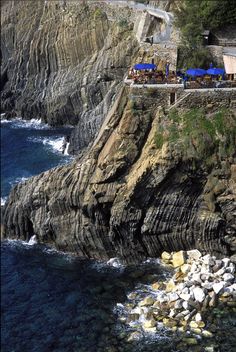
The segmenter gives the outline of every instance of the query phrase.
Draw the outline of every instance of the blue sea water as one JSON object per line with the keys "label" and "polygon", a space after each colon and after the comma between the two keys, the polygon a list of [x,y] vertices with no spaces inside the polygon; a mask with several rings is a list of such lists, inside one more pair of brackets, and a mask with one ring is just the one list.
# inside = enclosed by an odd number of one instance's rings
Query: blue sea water
{"label": "blue sea water", "polygon": [[[1,317],[2,321],[1,338],[1,352],[41,352],[52,351],[69,352],[125,351],[127,334],[117,322],[117,315],[114,310],[117,302],[121,302],[125,299],[127,291],[133,284],[132,276],[134,269],[114,269],[103,263],[81,260],[40,245],[32,246],[20,241],[4,241],[1,246]],[[50,168],[70,161],[72,157],[63,155],[61,149],[64,136],[70,133],[70,128],[54,128],[41,124],[38,120],[24,121],[20,119],[1,121],[1,200],[5,200],[13,186],[17,183]],[[128,343],[127,352],[132,347]],[[156,266],[154,271],[160,269]]]}
{"label": "blue sea water", "polygon": [[69,135],[71,131],[71,128],[51,128],[45,124],[41,124],[39,120],[34,120],[24,121],[20,119],[13,120],[2,120],[1,123],[1,199],[4,200],[9,193],[12,186],[17,183],[50,168],[70,161],[71,157],[67,155],[63,155],[61,150],[63,142],[64,136]]}
{"label": "blue sea water", "polygon": [[[133,274],[137,268],[110,268],[104,263],[82,260],[39,246],[31,246],[18,241],[6,241],[1,245],[2,265],[2,352],[44,352],[48,351],[59,352],[115,352],[136,351],[138,342],[128,343],[127,339],[129,332],[117,319],[117,314],[114,310],[118,302],[124,302],[128,291],[132,289],[137,281]],[[170,338],[164,331],[154,351],[174,351]],[[153,351],[152,346],[157,341],[150,341],[145,339],[138,351]],[[146,267],[141,269],[143,273],[158,272],[158,266],[154,270]],[[163,346],[170,346],[164,350]]]}
{"label": "blue sea water", "polygon": [[[182,339],[170,330],[161,329],[157,334],[143,334],[133,341],[129,339],[130,335],[135,329],[124,324],[121,319],[124,306],[127,302],[127,294],[134,290],[148,292],[151,282],[163,279],[168,273],[164,272],[157,261],[148,261],[138,266],[131,266],[114,268],[105,263],[81,259],[61,253],[42,245],[33,245],[20,241],[9,240],[1,243],[1,352],[150,352],[205,351],[204,347],[211,346],[214,342],[218,347],[213,351],[228,352],[233,351],[232,333],[234,321],[225,320],[221,317],[221,326],[213,342],[205,341],[199,341],[199,350],[194,347],[177,349],[178,343]],[[59,164],[69,162],[72,157],[62,155],[61,150],[63,136],[70,134],[70,129],[54,129],[40,124],[36,121],[25,122],[20,120],[1,122],[1,176],[2,180],[1,189],[3,198],[8,195],[11,187],[21,180],[46,170]]]}

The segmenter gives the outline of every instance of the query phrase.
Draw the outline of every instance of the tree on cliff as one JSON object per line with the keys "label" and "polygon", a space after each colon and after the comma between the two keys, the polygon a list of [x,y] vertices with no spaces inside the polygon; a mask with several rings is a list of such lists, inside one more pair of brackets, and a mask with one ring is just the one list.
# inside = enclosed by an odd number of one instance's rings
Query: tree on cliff
{"label": "tree on cliff", "polygon": [[183,45],[180,50],[180,60],[179,64],[185,64],[185,66],[206,66],[211,59],[207,50],[203,46],[201,33],[206,29],[213,31],[217,29],[220,29],[230,24],[236,24],[236,2],[233,0],[182,0],[176,2],[175,17],[175,23],[178,28],[180,28],[182,37]]}

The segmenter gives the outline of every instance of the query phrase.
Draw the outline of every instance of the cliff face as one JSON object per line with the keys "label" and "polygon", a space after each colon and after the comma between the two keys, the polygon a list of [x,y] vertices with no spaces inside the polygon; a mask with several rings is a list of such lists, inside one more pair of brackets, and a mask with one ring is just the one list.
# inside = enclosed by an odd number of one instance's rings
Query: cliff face
{"label": "cliff face", "polygon": [[[52,243],[59,249],[76,252],[80,255],[104,259],[115,256],[121,256],[127,262],[134,262],[147,257],[157,256],[164,250],[173,250],[195,248],[218,254],[231,254],[235,252],[235,186],[236,170],[234,154],[235,139],[229,146],[224,138],[233,139],[235,135],[228,135],[226,129],[220,138],[228,149],[226,154],[213,149],[221,142],[214,144],[212,132],[203,136],[198,126],[191,133],[190,140],[181,125],[189,129],[188,120],[195,123],[195,117],[176,122],[176,115],[172,116],[172,126],[170,116],[166,116],[158,106],[161,102],[153,96],[153,92],[148,92],[140,99],[130,88],[124,88],[110,111],[92,148],[81,160],[77,160],[69,165],[50,170],[15,187],[6,206],[4,220],[5,236],[14,238],[29,239],[32,234],[36,234],[39,240],[46,243]],[[235,130],[235,115],[231,115],[226,119],[232,123],[229,127]],[[211,150],[206,163],[199,158],[199,152],[204,154]],[[169,137],[165,134],[172,130],[178,124],[178,137],[175,141],[176,131]],[[182,150],[181,138],[190,144]],[[206,128],[212,122],[207,121]],[[216,137],[220,133],[217,128]]]}
{"label": "cliff face", "polygon": [[137,49],[137,44],[132,32],[132,23],[129,19],[130,10],[125,14],[128,20],[119,23],[108,19],[105,4],[102,9],[93,2],[89,2],[90,6],[85,1],[47,1],[39,0],[17,1],[11,0],[1,2],[1,44],[2,66],[2,110],[11,116],[18,115],[26,119],[39,118],[51,125],[69,124],[78,125],[72,138],[71,152],[75,152],[89,143],[97,132],[112,102],[126,71]]}
{"label": "cliff face", "polygon": [[[74,252],[84,256],[105,259],[119,255],[127,262],[133,262],[152,256],[158,256],[163,250],[174,251],[181,249],[195,248],[217,254],[232,254],[236,251],[235,152],[236,117],[232,112],[214,113],[225,105],[233,110],[236,99],[234,91],[189,94],[182,90],[121,88],[123,77],[133,58],[150,61],[154,54],[154,48],[147,44],[139,48],[132,31],[133,22],[140,19],[140,13],[136,18],[131,9],[110,7],[105,3],[98,5],[94,2],[64,1],[23,1],[2,1],[2,68],[3,109],[7,112],[21,115],[25,118],[39,117],[53,125],[70,123],[76,125],[71,141],[71,152],[76,152],[93,141],[90,150],[71,164],[53,169],[17,185],[12,191],[4,210],[3,225],[3,237],[28,240],[35,233],[41,242],[53,244],[60,249]],[[171,93],[179,99],[181,109],[198,108],[188,113],[164,113],[160,106],[168,108]],[[175,56],[158,47],[162,57]],[[207,117],[197,113],[201,107],[207,108]]]}

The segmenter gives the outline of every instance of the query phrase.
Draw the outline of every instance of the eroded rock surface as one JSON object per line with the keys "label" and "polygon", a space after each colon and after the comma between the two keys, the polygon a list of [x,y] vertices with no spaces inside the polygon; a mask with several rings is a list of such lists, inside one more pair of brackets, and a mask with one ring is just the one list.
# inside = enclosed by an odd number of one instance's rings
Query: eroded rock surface
{"label": "eroded rock surface", "polygon": [[[211,168],[207,169],[202,161],[192,154],[188,157],[184,156],[177,143],[165,143],[158,147],[157,132],[165,116],[162,109],[158,108],[158,102],[155,98],[136,100],[128,88],[124,88],[110,111],[92,148],[80,159],[71,164],[53,169],[17,185],[12,191],[5,209],[4,224],[5,237],[28,239],[35,233],[41,242],[56,244],[57,248],[91,257],[100,258],[121,257],[127,262],[133,262],[149,257],[157,257],[163,250],[174,251],[195,248],[212,253],[228,255],[235,253],[235,175],[236,169],[233,156],[222,156]],[[193,138],[192,143],[195,151],[197,141]]]}
{"label": "eroded rock surface", "polygon": [[26,119],[39,118],[51,125],[60,125],[71,124],[77,126],[71,140],[70,152],[75,153],[92,141],[98,130],[114,99],[129,65],[136,52],[138,44],[132,31],[133,24],[130,20],[130,9],[127,14],[127,21],[120,23],[108,17],[105,4],[101,9],[94,2],[74,1],[15,1],[11,0],[1,2],[1,45],[2,65],[1,69],[2,77],[2,110],[9,116],[21,116]]}

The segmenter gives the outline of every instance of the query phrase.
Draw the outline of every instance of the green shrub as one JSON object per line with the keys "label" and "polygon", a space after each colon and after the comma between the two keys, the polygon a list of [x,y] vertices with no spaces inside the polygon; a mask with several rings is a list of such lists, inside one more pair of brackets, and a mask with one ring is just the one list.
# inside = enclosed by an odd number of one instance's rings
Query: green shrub
{"label": "green shrub", "polygon": [[207,67],[212,60],[209,51],[203,47],[202,37],[201,33],[206,29],[213,30],[222,28],[230,24],[234,24],[236,21],[236,10],[235,1],[229,0],[186,0],[181,0],[175,8],[175,23],[176,27],[180,28],[183,44],[178,53],[178,68],[201,67]]}
{"label": "green shrub", "polygon": [[214,116],[214,124],[216,129],[218,133],[223,134],[225,129],[224,126],[224,116],[225,112],[221,111],[217,112]]}
{"label": "green shrub", "polygon": [[156,132],[155,137],[155,144],[158,149],[161,149],[164,143],[164,137],[162,133],[160,132]]}
{"label": "green shrub", "polygon": [[180,122],[180,117],[178,112],[177,109],[174,109],[170,110],[170,111],[168,116],[171,121],[176,122]]}
{"label": "green shrub", "polygon": [[104,12],[99,8],[96,8],[94,12],[94,18],[96,19],[100,19],[105,17],[106,16]]}
{"label": "green shrub", "polygon": [[118,22],[118,26],[122,28],[127,28],[128,26],[128,21],[124,18],[120,19]]}
{"label": "green shrub", "polygon": [[179,129],[178,131],[178,126],[176,124],[172,124],[169,129],[169,140],[171,143],[175,143],[179,140],[180,136]]}
{"label": "green shrub", "polygon": [[[217,159],[216,155],[221,159],[236,154],[236,120],[234,115],[227,109],[223,109],[214,114],[209,117],[205,112],[204,109],[197,109],[195,108],[183,113],[181,116],[177,110],[170,110],[168,117],[168,127],[166,127],[168,134],[167,141],[179,149],[182,153],[184,158],[189,159],[196,158],[204,163],[207,168],[211,167]],[[157,148],[161,148],[164,142],[164,129],[159,126],[158,130],[155,136],[155,140]]]}
{"label": "green shrub", "polygon": [[138,109],[138,105],[136,101],[131,101],[130,106],[131,106],[131,110],[133,111],[137,111]]}
{"label": "green shrub", "polygon": [[148,2],[148,0],[136,0],[136,2],[144,4],[147,4]]}
{"label": "green shrub", "polygon": [[207,69],[209,68],[210,63],[216,64],[212,55],[208,49],[204,47],[201,46],[201,45],[194,49],[191,47],[181,45],[178,49],[178,58],[177,67],[180,69],[187,69],[191,67],[199,67]]}

